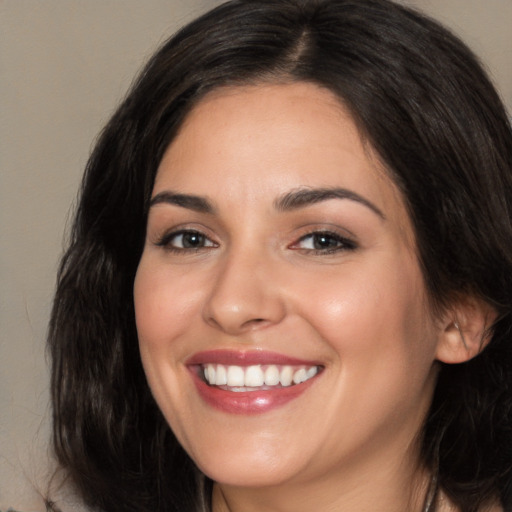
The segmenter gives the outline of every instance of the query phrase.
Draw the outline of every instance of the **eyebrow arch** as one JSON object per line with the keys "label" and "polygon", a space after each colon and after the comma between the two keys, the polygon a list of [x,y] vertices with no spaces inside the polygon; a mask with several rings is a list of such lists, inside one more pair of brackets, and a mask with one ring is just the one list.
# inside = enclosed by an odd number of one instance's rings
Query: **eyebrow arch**
{"label": "eyebrow arch", "polygon": [[150,207],[160,204],[169,204],[174,205],[195,211],[201,213],[205,213],[210,214],[214,213],[215,209],[209,200],[205,197],[168,191],[163,191],[153,197],[150,202]]}
{"label": "eyebrow arch", "polygon": [[307,188],[301,188],[287,193],[280,197],[274,201],[274,207],[279,211],[285,212],[301,208],[332,199],[346,199],[357,202],[367,207],[384,220],[386,217],[380,209],[368,200],[356,193],[347,189],[341,188],[317,188],[313,189]]}

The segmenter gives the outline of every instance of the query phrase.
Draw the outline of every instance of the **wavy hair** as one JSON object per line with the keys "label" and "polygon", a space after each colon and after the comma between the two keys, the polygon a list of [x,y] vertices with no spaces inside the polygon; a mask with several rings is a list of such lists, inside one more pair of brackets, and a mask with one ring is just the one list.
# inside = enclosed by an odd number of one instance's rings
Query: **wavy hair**
{"label": "wavy hair", "polygon": [[404,197],[414,226],[420,263],[433,308],[443,308],[455,297],[468,294],[490,304],[499,314],[488,347],[477,358],[461,365],[442,365],[432,404],[422,435],[424,463],[437,473],[441,487],[464,512],[476,511],[491,498],[510,499],[512,456],[512,132],[503,105],[476,58],[464,44],[434,21],[388,0],[232,0],[216,8],[176,33],[150,60],[97,141],[86,168],[68,248],[61,263],[49,331],[49,345],[52,361],[53,448],[88,505],[107,512],[208,511],[212,483],[201,473],[179,445],[152,398],[141,365],[134,319],[133,282],[144,241],[148,205],[158,164],[187,114],[207,92],[219,87],[268,82],[310,81],[332,91],[351,113],[361,133],[379,155]]}

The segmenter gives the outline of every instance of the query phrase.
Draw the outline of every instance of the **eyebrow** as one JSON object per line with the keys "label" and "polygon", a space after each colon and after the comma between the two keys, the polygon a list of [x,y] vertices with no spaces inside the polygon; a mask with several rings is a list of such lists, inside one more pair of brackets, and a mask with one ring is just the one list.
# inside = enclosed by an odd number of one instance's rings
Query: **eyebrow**
{"label": "eyebrow", "polygon": [[[368,200],[356,193],[347,189],[341,188],[301,188],[287,193],[281,196],[274,201],[274,208],[279,211],[284,212],[290,211],[306,207],[321,202],[333,199],[348,199],[359,203],[365,206],[378,215],[381,219],[385,220],[385,216],[380,209]],[[206,197],[169,191],[164,191],[159,193],[150,200],[150,207],[160,204],[169,204],[192,210],[201,213],[213,214],[216,210],[212,204]]]}
{"label": "eyebrow", "polygon": [[177,193],[170,191],[164,191],[159,193],[150,200],[150,207],[160,204],[169,204],[174,205],[195,211],[201,213],[206,213],[211,214],[215,212],[215,209],[210,201],[205,197],[187,194]]}
{"label": "eyebrow", "polygon": [[352,191],[347,189],[334,187],[336,188],[302,188],[288,192],[274,201],[274,207],[279,211],[285,212],[309,206],[321,202],[333,199],[346,199],[360,203],[378,215],[381,219],[385,220],[385,216],[381,210],[367,199]]}

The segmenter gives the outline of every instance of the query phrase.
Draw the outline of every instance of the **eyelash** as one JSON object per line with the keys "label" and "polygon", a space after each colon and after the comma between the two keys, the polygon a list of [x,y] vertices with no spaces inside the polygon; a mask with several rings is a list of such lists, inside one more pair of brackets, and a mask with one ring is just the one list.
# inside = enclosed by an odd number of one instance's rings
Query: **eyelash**
{"label": "eyelash", "polygon": [[[218,245],[202,232],[190,229],[182,229],[182,230],[170,232],[163,235],[156,243],[156,245],[162,247],[171,252],[179,253],[188,252],[197,252],[203,249],[214,248],[218,246]],[[196,236],[203,244],[208,242],[208,245],[201,245],[197,247],[177,247],[171,244],[174,240],[181,236],[183,245],[183,237],[188,236]]]}
{"label": "eyelash", "polygon": [[[306,251],[313,254],[326,255],[344,251],[353,251],[357,248],[357,244],[353,241],[333,231],[317,230],[319,231],[313,231],[304,235],[296,242],[290,246],[291,249]],[[298,245],[308,239],[312,240],[313,244],[315,243],[314,238],[317,237],[317,243],[319,238],[323,238],[329,240],[336,245],[329,247],[329,246],[321,248],[304,248],[298,247]]]}
{"label": "eyelash", "polygon": [[[316,231],[312,231],[300,237],[298,241],[289,246],[290,249],[301,251],[311,254],[326,255],[344,251],[353,251],[357,248],[357,244],[353,241],[335,232],[326,230],[320,230]],[[164,234],[155,244],[171,252],[177,253],[192,252],[197,252],[206,249],[218,247],[217,243],[213,241],[206,235],[200,231],[189,229],[184,229]],[[177,247],[171,244],[181,237],[181,246],[186,236],[196,236],[200,245],[195,247],[191,246],[187,247]],[[309,239],[310,239],[314,247],[308,248],[300,247],[300,244]],[[315,242],[318,243],[322,239],[327,243],[327,247],[315,247]]]}

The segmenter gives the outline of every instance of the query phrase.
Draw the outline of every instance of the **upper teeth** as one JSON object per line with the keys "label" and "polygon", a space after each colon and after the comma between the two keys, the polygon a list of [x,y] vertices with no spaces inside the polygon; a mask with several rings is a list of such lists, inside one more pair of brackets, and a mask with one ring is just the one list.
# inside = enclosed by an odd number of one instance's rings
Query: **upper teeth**
{"label": "upper teeth", "polygon": [[236,388],[244,387],[248,387],[252,388],[264,386],[289,386],[293,384],[298,384],[311,378],[317,374],[318,370],[317,366],[306,367],[267,365],[238,366],[234,365],[210,364],[203,365],[205,379],[210,385],[225,386]]}

